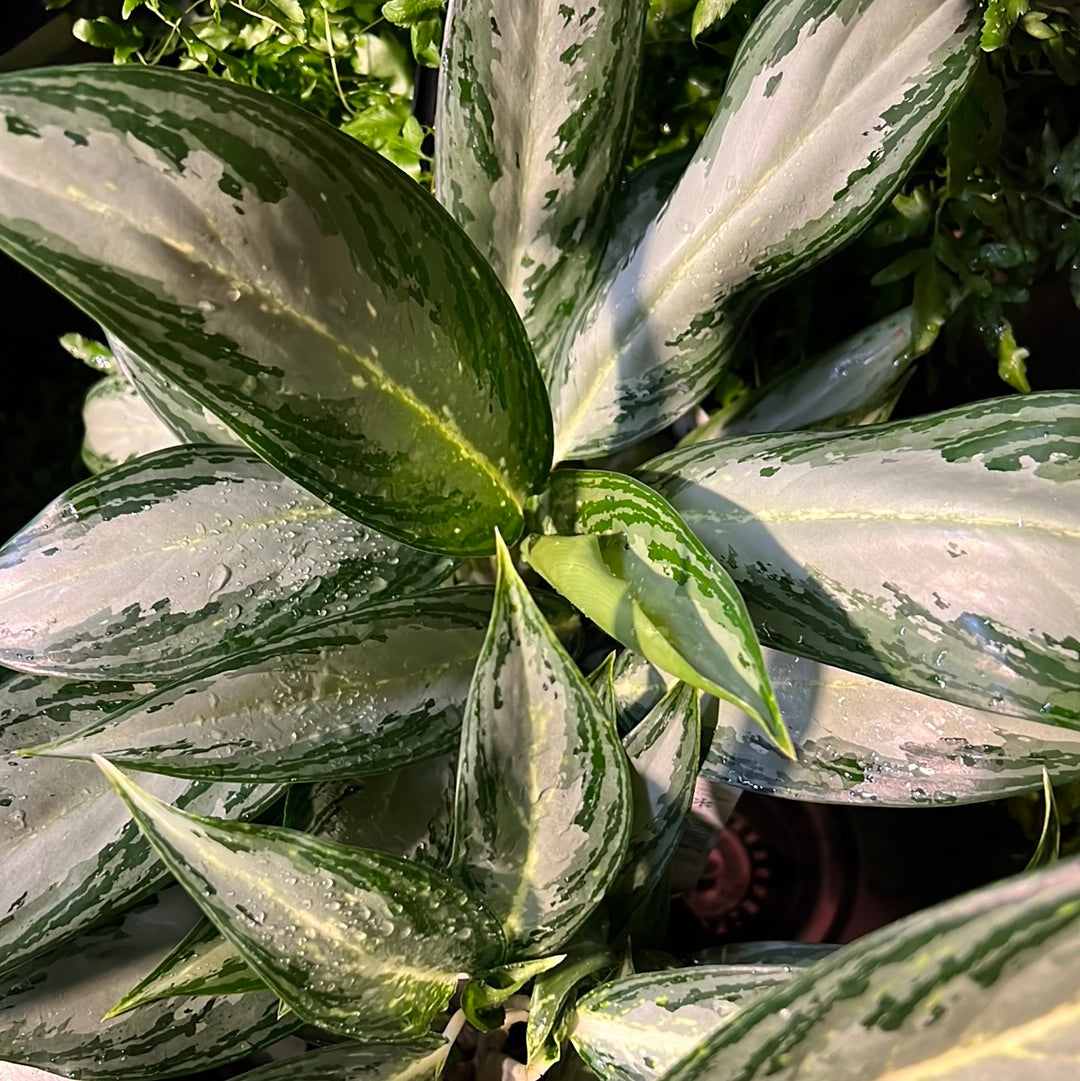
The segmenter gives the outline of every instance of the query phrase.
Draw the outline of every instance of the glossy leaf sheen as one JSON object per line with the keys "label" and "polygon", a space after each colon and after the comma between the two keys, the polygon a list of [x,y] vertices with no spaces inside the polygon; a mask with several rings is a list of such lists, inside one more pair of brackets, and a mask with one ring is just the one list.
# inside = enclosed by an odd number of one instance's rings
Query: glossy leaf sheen
{"label": "glossy leaf sheen", "polygon": [[381,773],[456,748],[471,676],[483,643],[492,603],[492,590],[482,587],[454,587],[426,596],[374,605],[341,622],[337,621],[224,660],[191,680],[174,683],[86,729],[33,752],[86,759],[96,754],[130,767],[188,777],[275,780],[325,780]]}
{"label": "glossy leaf sheen", "polygon": [[442,1037],[432,1034],[405,1042],[356,1044],[352,1043],[330,1044],[291,1058],[271,1062],[240,1075],[235,1081],[419,1081],[423,1079],[435,1080],[447,1053],[446,1042]]}
{"label": "glossy leaf sheen", "polygon": [[109,1020],[101,1018],[123,990],[132,985],[197,918],[197,910],[179,890],[170,890],[115,922],[85,933],[64,947],[0,980],[0,1058],[91,1081],[123,1078],[140,1081],[207,1070],[239,1059],[295,1030],[298,1019],[277,1020],[275,996],[268,993],[218,997],[172,998],[144,1006],[137,1012]]}
{"label": "glossy leaf sheen", "polygon": [[[114,913],[167,878],[166,871],[97,770],[87,763],[58,760],[29,760],[15,756],[16,748],[58,737],[66,730],[83,726],[106,710],[119,708],[152,689],[150,685],[66,683],[53,678],[21,674],[0,685],[0,893],[0,973],[7,972]],[[232,818],[254,814],[274,799],[280,790],[272,785],[193,782],[164,777],[149,777],[147,787],[154,794],[197,812]]]}
{"label": "glossy leaf sheen", "polygon": [[455,836],[452,866],[500,920],[513,956],[520,958],[557,951],[598,905],[625,852],[630,822],[628,766],[613,725],[536,606],[500,540],[496,595],[489,628],[470,688],[462,737],[455,810]]}
{"label": "glossy leaf sheen", "polygon": [[82,460],[91,473],[99,473],[136,457],[175,445],[180,441],[154,414],[128,380],[122,376],[108,376],[93,385],[85,397],[82,413],[85,432],[81,449]]}
{"label": "glossy leaf sheen", "polygon": [[1080,648],[1076,620],[1080,591],[1074,570],[1080,548],[1080,393],[1052,392],[979,403],[914,420],[832,436],[796,433],[703,444],[672,452],[646,465],[644,478],[666,496],[714,556],[731,572],[767,644],[977,708],[1080,728],[1080,690],[1075,677]]}
{"label": "glossy leaf sheen", "polygon": [[668,1081],[748,1081],[767,1077],[772,1081],[1013,1081],[1056,1081],[1075,1076],[1080,1060],[1077,1035],[1080,1012],[1080,862],[1074,859],[1044,871],[1025,874],[905,918],[847,946],[778,987],[759,996],[663,1076]]}
{"label": "glossy leaf sheen", "polygon": [[832,803],[871,803],[894,806],[957,804],[1002,798],[1039,788],[1044,766],[1057,783],[1080,778],[1080,732],[948,702],[805,658],[767,649],[763,650],[774,687],[797,749],[797,760],[786,759],[772,751],[751,719],[726,703],[720,703],[715,732],[702,771],[704,777],[782,797]]}
{"label": "glossy leaf sheen", "polygon": [[77,679],[167,680],[194,673],[227,656],[301,628],[305,623],[359,609],[377,599],[426,590],[442,581],[453,564],[448,560],[409,548],[345,517],[242,448],[181,446],[161,451],[78,484],[63,494],[0,550],[0,664]]}
{"label": "glossy leaf sheen", "polygon": [[518,310],[535,345],[549,343],[595,270],[609,202],[619,176],[623,148],[629,128],[641,56],[646,4],[643,0],[539,0],[523,5],[513,0],[456,0],[450,5],[441,75],[435,158],[436,195],[494,267]]}
{"label": "glossy leaf sheen", "polygon": [[571,1022],[570,1037],[576,1051],[601,1081],[652,1081],[723,1024],[737,1009],[759,991],[791,979],[791,968],[779,965],[702,965],[691,968],[642,973],[618,979],[595,988],[577,1002]]}
{"label": "glossy leaf sheen", "polygon": [[302,1019],[342,1035],[371,1040],[400,1037],[425,1031],[455,989],[459,976],[501,962],[503,946],[497,923],[466,893],[443,874],[375,852],[322,842],[300,832],[276,827],[244,825],[187,815],[152,798],[102,759],[96,759],[170,870],[267,985]]}
{"label": "glossy leaf sheen", "polygon": [[557,353],[558,365],[548,376],[556,429],[556,460],[594,456],[624,447],[668,425],[702,397],[724,368],[745,316],[760,291],[825,256],[864,225],[904,177],[965,86],[976,58],[979,18],[967,0],[773,0],[744,38],[714,120],[677,187],[631,253],[593,291]]}
{"label": "glossy leaf sheen", "polygon": [[525,553],[532,565],[609,634],[650,659],[658,667],[709,693],[737,702],[752,715],[782,748],[790,750],[790,741],[777,708],[748,611],[732,579],[664,500],[639,482],[621,474],[599,471],[557,470],[533,514],[533,522],[546,533],[596,536],[602,562],[584,563],[578,546],[564,553],[556,546],[571,547],[559,539],[530,538]]}
{"label": "glossy leaf sheen", "polygon": [[517,537],[523,500],[551,463],[550,420],[540,375],[518,317],[495,277],[447,214],[414,183],[379,155],[280,99],[225,82],[164,69],[94,65],[5,75],[0,83],[0,246],[50,282],[186,394],[227,423],[246,443],[305,488],[350,515],[414,545],[457,555],[490,553],[493,526]]}

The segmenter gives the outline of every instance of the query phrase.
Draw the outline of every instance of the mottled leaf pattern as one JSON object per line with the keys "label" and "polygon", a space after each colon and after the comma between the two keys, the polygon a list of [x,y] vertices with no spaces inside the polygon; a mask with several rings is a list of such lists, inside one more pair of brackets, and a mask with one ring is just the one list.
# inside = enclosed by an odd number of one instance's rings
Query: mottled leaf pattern
{"label": "mottled leaf pattern", "polygon": [[772,1081],[1000,1081],[1054,1081],[1075,1076],[1080,1060],[1076,1037],[1080,1018],[1080,863],[1075,859],[1041,872],[1028,873],[905,918],[852,943],[778,987],[758,996],[663,1076],[668,1081],[696,1081],[701,1078],[748,1081],[767,1077]]}
{"label": "mottled leaf pattern", "polygon": [[223,81],[153,67],[93,65],[4,75],[0,84],[0,246],[55,286],[181,391],[223,421],[246,443],[318,498],[402,541],[451,554],[488,554],[494,526],[516,538],[524,499],[550,466],[551,428],[542,380],[520,321],[494,274],[441,207],[388,161],[285,101]]}
{"label": "mottled leaf pattern", "polygon": [[177,444],[181,441],[161,422],[126,378],[122,376],[107,376],[92,386],[85,397],[82,414],[85,431],[81,452],[82,461],[92,473],[98,473],[145,454]]}
{"label": "mottled leaf pattern", "polygon": [[556,428],[556,460],[595,456],[624,447],[668,425],[702,397],[722,371],[745,317],[762,290],[823,257],[861,228],[893,192],[966,85],[977,53],[978,17],[966,0],[773,0],[744,38],[713,123],[668,201],[635,246],[590,295],[554,356],[558,364],[547,374]]}
{"label": "mottled leaf pattern", "polygon": [[644,478],[661,491],[738,584],[766,643],[964,705],[1074,727],[1080,726],[1080,688],[1075,677],[1080,648],[1075,615],[1080,599],[1073,569],[1080,549],[1080,393],[1049,392],[965,406],[928,417],[834,435],[787,434],[701,444],[672,452],[647,464]]}
{"label": "mottled leaf pattern", "polygon": [[491,621],[469,693],[462,739],[455,810],[456,823],[452,866],[500,920],[513,956],[520,958],[557,951],[597,906],[622,858],[630,826],[628,765],[613,726],[575,665],[559,643],[519,577],[504,544],[498,543],[498,579]]}
{"label": "mottled leaf pattern", "polygon": [[[111,683],[81,684],[21,673],[0,685],[0,892],[0,973],[5,973],[74,936],[93,923],[118,912],[168,877],[166,871],[99,773],[88,763],[57,760],[27,760],[14,754],[19,747],[56,738],[68,729],[76,729],[152,690],[152,686]],[[241,817],[256,813],[272,801],[281,789],[271,785],[193,782],[164,777],[148,777],[147,788],[156,795],[196,812],[225,817]]]}
{"label": "mottled leaf pattern", "polygon": [[357,1044],[353,1043],[331,1044],[292,1058],[272,1062],[241,1074],[236,1081],[423,1081],[435,1081],[444,1062],[449,1048],[443,1037],[432,1034],[402,1042]]}
{"label": "mottled leaf pattern", "polygon": [[331,844],[290,829],[234,823],[188,815],[154,799],[102,759],[96,759],[169,869],[261,978],[300,1018],[342,1035],[372,1040],[422,1033],[447,1004],[460,976],[501,962],[504,946],[497,923],[476,901],[443,874],[372,851]]}
{"label": "mottled leaf pattern", "polygon": [[453,564],[449,560],[412,549],[356,523],[309,494],[243,448],[182,446],[160,451],[73,486],[0,550],[0,663],[16,668],[80,679],[165,680],[196,672],[223,657],[278,637],[312,621],[357,610],[373,601],[426,590],[443,581]]}

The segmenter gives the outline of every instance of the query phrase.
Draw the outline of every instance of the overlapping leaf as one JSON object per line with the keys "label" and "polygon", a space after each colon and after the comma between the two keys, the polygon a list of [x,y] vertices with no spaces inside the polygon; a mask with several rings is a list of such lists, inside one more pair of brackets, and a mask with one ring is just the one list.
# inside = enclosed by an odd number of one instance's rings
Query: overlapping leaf
{"label": "overlapping leaf", "polygon": [[390,1043],[340,1043],[318,1048],[299,1056],[271,1062],[241,1074],[237,1081],[417,1081],[437,1078],[449,1048],[445,1038],[432,1034],[405,1041]]}
{"label": "overlapping leaf", "polygon": [[438,591],[430,595],[371,606],[342,621],[335,620],[252,651],[229,657],[195,678],[170,685],[80,731],[32,751],[39,755],[85,758],[98,754],[136,768],[188,777],[275,780],[323,780],[381,773],[456,748],[472,672],[483,645],[492,602],[491,589],[467,586]]}
{"label": "overlapping leaf", "polygon": [[91,387],[84,400],[82,415],[85,432],[81,449],[82,460],[91,473],[98,473],[135,458],[176,444],[181,441],[161,422],[126,378],[114,375],[103,378]]}
{"label": "overlapping leaf", "polygon": [[714,556],[732,573],[767,644],[977,708],[1075,727],[1080,723],[1080,690],[1075,677],[1080,648],[1075,615],[1080,599],[1073,570],[1080,548],[1080,394],[1057,392],[979,403],[928,417],[835,435],[789,434],[707,443],[675,451],[648,463],[644,478],[665,495]]}
{"label": "overlapping leaf", "polygon": [[98,762],[167,866],[265,983],[302,1019],[343,1035],[365,1040],[392,1039],[425,1031],[436,1014],[446,1006],[460,976],[500,963],[504,947],[497,922],[472,898],[444,874],[379,853],[320,841],[294,830],[221,821],[188,815],[152,798],[101,758]]}
{"label": "overlapping leaf", "polygon": [[[87,763],[57,760],[27,760],[14,755],[18,747],[52,739],[146,693],[152,687],[111,683],[79,684],[21,673],[0,686],[0,893],[0,973],[6,973],[122,908],[166,878],[166,871],[96,769]],[[155,794],[196,812],[231,818],[253,814],[273,800],[280,789],[271,785],[193,782],[164,777],[150,777],[146,787]]]}
{"label": "overlapping leaf", "polygon": [[798,751],[794,761],[772,751],[751,719],[726,703],[720,703],[715,730],[702,771],[704,775],[723,782],[783,797],[835,803],[873,803],[899,806],[964,803],[1001,798],[1038,788],[1044,767],[1057,782],[1080,778],[1080,732],[948,702],[791,654],[764,649],[771,680]]}
{"label": "overlapping leaf", "polygon": [[304,487],[345,513],[417,546],[459,555],[490,552],[495,525],[514,538],[521,530],[523,500],[550,467],[551,429],[543,383],[520,321],[494,275],[449,216],[414,183],[376,154],[282,100],[221,81],[162,69],[95,65],[4,75],[0,84],[0,246],[59,289],[186,395],[227,423],[246,443]]}
{"label": "overlapping leaf", "polygon": [[206,1070],[237,1060],[295,1030],[297,1018],[277,1019],[277,1000],[269,993],[196,998],[175,997],[147,1005],[137,1012],[103,1021],[102,1016],[117,997],[158,961],[197,918],[197,910],[179,890],[170,890],[118,920],[81,935],[74,942],[0,979],[0,1060],[26,1064],[68,1076],[104,1081],[120,1076],[141,1081]]}
{"label": "overlapping leaf", "polygon": [[570,1024],[570,1037],[576,1051],[601,1081],[652,1081],[718,1028],[755,994],[790,979],[793,970],[783,965],[703,965],[690,968],[637,974],[602,984],[577,1001]]}
{"label": "overlapping leaf", "polygon": [[451,12],[441,74],[435,161],[436,194],[495,269],[522,316],[534,344],[549,343],[596,269],[610,197],[617,184],[634,101],[645,20],[646,0],[608,0],[604,5],[576,0],[538,0],[523,6],[512,0],[456,0]]}
{"label": "overlapping leaf", "polygon": [[514,957],[537,956],[558,950],[595,909],[622,859],[631,823],[628,766],[613,725],[575,665],[558,642],[517,573],[505,546],[499,541],[498,582],[491,621],[469,693],[462,739],[455,810],[453,866],[500,920]]}
{"label": "overlapping leaf", "polygon": [[1074,1076],[1080,1061],[1076,1037],[1080,1011],[1080,862],[1074,860],[1008,880],[896,922],[847,946],[778,987],[757,997],[664,1075],[666,1081],[696,1081],[701,1078],[788,1081],[908,1081],[933,1077],[937,1081],[1013,1081],[1021,1070],[1025,1081],[1051,1081]]}
{"label": "overlapping leaf", "polygon": [[355,610],[377,599],[422,591],[440,583],[453,563],[398,543],[356,523],[304,491],[244,448],[182,446],[160,451],[73,486],[0,550],[0,664],[77,679],[165,680],[196,672],[221,658],[272,639],[318,619]]}
{"label": "overlapping leaf", "polygon": [[621,474],[598,471],[556,470],[533,515],[535,527],[560,536],[529,537],[525,552],[530,564],[604,630],[678,679],[738,704],[758,720],[780,748],[790,752],[791,744],[779,713],[749,615],[736,587],[722,565],[707,551],[668,504],[642,484]]}
{"label": "overlapping leaf", "polygon": [[866,223],[897,186],[966,85],[977,51],[978,17],[968,0],[773,0],[746,35],[712,125],[673,194],[630,254],[598,285],[565,337],[548,378],[556,429],[556,460],[591,456],[622,448],[667,425],[700,399],[721,372],[748,308],[760,290],[829,253]]}

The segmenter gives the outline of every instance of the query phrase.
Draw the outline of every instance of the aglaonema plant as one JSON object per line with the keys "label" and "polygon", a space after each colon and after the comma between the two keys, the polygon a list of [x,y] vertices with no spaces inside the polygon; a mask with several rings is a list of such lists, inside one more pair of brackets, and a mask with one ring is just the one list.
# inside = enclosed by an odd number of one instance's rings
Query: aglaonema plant
{"label": "aglaonema plant", "polygon": [[[723,371],[757,298],[849,239],[889,197],[963,92],[979,45],[979,13],[964,0],[773,0],[744,39],[713,127],[678,178],[667,164],[618,183],[645,17],[640,0],[591,5],[464,0],[451,9],[443,59],[435,163],[437,200],[341,133],[266,95],[166,70],[62,68],[0,78],[0,244],[102,323],[118,369],[89,412],[88,460],[103,471],[63,494],[0,551],[0,695],[5,873],[0,884],[0,1057],[81,1078],[156,1078],[211,1069],[306,1025],[310,1053],[250,1076],[434,1076],[466,1022],[483,1031],[527,1017],[525,1075],[567,1068],[567,1043],[601,1079],[736,1077],[860,1078],[1006,1076],[1022,1053],[1033,1078],[1062,1075],[1078,1010],[1080,863],[1064,862],[913,917],[802,968],[768,962],[649,971],[636,945],[661,945],[656,918],[697,777],[808,799],[902,805],[992,798],[1080,774],[1075,575],[1080,397],[1062,392],[983,403],[932,417],[836,432],[773,430],[881,419],[919,331],[904,314],[872,328],[650,462],[641,445],[693,408]],[[591,674],[570,655],[584,618],[621,647]]]}

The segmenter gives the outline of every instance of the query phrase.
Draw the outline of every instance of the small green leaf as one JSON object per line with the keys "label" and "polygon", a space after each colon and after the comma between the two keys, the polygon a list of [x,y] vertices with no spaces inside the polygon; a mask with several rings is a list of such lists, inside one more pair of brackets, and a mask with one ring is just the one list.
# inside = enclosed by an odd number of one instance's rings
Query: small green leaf
{"label": "small green leaf", "polygon": [[440,46],[443,30],[442,20],[437,14],[420,20],[410,26],[410,48],[417,62],[427,67],[438,68],[440,61]]}
{"label": "small green leaf", "polygon": [[1017,344],[1012,327],[1007,322],[999,328],[997,349],[998,369],[999,376],[1014,389],[1024,394],[1030,393],[1031,389],[1028,379],[1025,361],[1030,354],[1029,350]]}
{"label": "small green leaf", "polygon": [[697,0],[692,16],[691,27],[691,38],[695,43],[699,36],[712,29],[722,21],[737,0]]}
{"label": "small green leaf", "polygon": [[461,1007],[471,1024],[480,1031],[489,1031],[502,1025],[504,1018],[503,1004],[529,981],[555,967],[563,961],[565,953],[501,966],[470,980],[461,993]]}
{"label": "small green leaf", "polygon": [[980,46],[985,52],[993,51],[1005,45],[1013,28],[1022,15],[1029,11],[1029,0],[988,0],[983,16],[983,22]]}
{"label": "small green leaf", "polygon": [[437,15],[441,9],[443,0],[386,0],[381,9],[382,16],[389,22],[397,26],[408,27],[433,15]]}
{"label": "small green leaf", "polygon": [[101,343],[77,333],[68,333],[60,337],[59,343],[70,355],[81,361],[93,370],[107,375],[114,374],[116,365],[114,356],[111,350]]}
{"label": "small green leaf", "polygon": [[613,725],[575,665],[556,638],[517,573],[505,545],[498,539],[498,577],[491,621],[470,688],[462,737],[455,811],[456,825],[452,866],[500,920],[514,957],[539,956],[559,949],[595,910],[623,857],[630,827],[629,769]]}
{"label": "small green leaf", "polygon": [[534,528],[563,536],[530,536],[523,551],[530,564],[602,629],[673,676],[718,697],[734,702],[755,717],[781,750],[792,755],[791,741],[780,716],[747,608],[727,571],[714,559],[665,500],[639,482],[620,474],[597,471],[557,470],[533,513]]}
{"label": "small green leaf", "polygon": [[300,1018],[334,1032],[360,1039],[396,1038],[423,1032],[448,1002],[460,975],[483,970],[501,962],[504,946],[497,922],[471,897],[444,874],[382,854],[316,840],[300,832],[277,827],[245,825],[187,815],[151,797],[103,759],[96,760],[170,870],[251,967]]}
{"label": "small green leaf", "polygon": [[155,968],[112,1006],[102,1017],[107,1020],[150,1002],[177,996],[237,994],[266,990],[266,986],[248,965],[234,945],[222,936],[209,920],[201,919]]}

